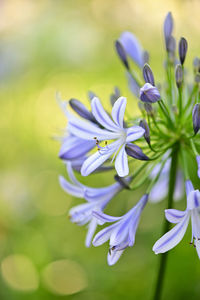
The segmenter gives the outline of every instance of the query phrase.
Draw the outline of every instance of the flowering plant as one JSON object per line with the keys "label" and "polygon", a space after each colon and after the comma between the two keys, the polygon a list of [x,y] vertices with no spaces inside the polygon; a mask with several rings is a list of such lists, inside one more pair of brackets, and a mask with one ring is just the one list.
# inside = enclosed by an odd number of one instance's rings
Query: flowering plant
{"label": "flowering plant", "polygon": [[[126,98],[120,95],[120,90],[116,88],[110,98],[112,107],[111,113],[106,112],[99,99],[94,93],[90,92],[91,110],[89,110],[78,100],[61,101],[58,94],[59,102],[65,113],[68,121],[66,134],[63,138],[59,156],[66,165],[70,181],[60,177],[60,184],[65,191],[73,196],[85,199],[85,203],[74,207],[69,211],[71,221],[80,225],[88,224],[88,231],[86,239],[86,246],[97,246],[101,245],[109,240],[108,264],[112,265],[116,263],[126,248],[134,245],[136,231],[138,227],[141,214],[148,202],[157,202],[163,199],[168,195],[168,203],[165,212],[166,220],[164,224],[163,236],[154,243],[153,250],[156,254],[162,253],[155,295],[155,299],[159,299],[162,285],[166,261],[166,253],[181,241],[191,219],[192,231],[192,237],[191,241],[200,259],[200,191],[194,189],[190,175],[188,163],[188,154],[197,161],[197,174],[200,178],[200,161],[198,132],[200,128],[200,105],[199,101],[200,93],[200,58],[195,58],[193,63],[194,75],[193,83],[188,83],[188,75],[184,67],[188,45],[186,39],[182,37],[178,44],[178,59],[176,55],[176,43],[173,33],[173,19],[171,13],[167,13],[164,23],[164,37],[166,52],[166,57],[164,68],[166,75],[166,82],[161,85],[157,83],[148,62],[149,56],[132,33],[124,31],[115,44],[116,51],[126,71],[130,89],[138,99],[141,116],[125,118]],[[131,191],[139,188],[146,183],[145,193],[137,203],[122,216],[111,216],[104,213],[105,208],[112,198],[124,189]],[[112,185],[100,188],[93,188],[85,185],[77,180],[74,171],[79,172],[83,177],[96,172],[104,172],[114,169],[116,173]],[[182,199],[184,195],[184,180],[187,201],[185,211],[173,209],[174,200]],[[129,171],[130,162],[135,163],[140,160],[139,167],[132,172]],[[112,223],[102,229],[94,236],[97,226],[107,223]],[[174,227],[170,230],[170,223],[176,223]],[[131,63],[134,63],[136,67],[132,68]]]}

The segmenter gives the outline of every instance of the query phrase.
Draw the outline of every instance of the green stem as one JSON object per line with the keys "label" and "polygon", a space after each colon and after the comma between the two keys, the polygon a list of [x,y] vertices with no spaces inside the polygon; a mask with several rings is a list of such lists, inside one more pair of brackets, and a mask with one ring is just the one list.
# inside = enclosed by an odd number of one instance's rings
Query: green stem
{"label": "green stem", "polygon": [[[169,178],[169,183],[168,202],[168,209],[172,208],[173,206],[173,197],[175,186],[177,169],[178,161],[179,144],[176,144],[173,149],[171,159],[172,157],[171,164]],[[163,286],[164,277],[166,269],[166,267],[168,252],[161,254],[160,258],[160,262],[158,274],[155,291],[154,298],[152,299],[156,300],[160,300],[161,298],[161,294]],[[170,226],[170,224],[166,219],[163,226],[163,236],[167,231],[168,233]]]}

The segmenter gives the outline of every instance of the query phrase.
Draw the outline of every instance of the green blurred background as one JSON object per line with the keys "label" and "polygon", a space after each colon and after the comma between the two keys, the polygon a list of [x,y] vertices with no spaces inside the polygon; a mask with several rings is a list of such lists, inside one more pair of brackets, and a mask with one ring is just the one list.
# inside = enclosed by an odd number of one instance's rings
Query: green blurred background
{"label": "green blurred background", "polygon": [[[172,11],[176,24],[176,37],[185,36],[189,43],[189,53],[186,64],[190,69],[194,55],[200,55],[200,38],[199,19],[200,1],[185,0],[175,1],[143,0],[139,1],[127,0],[31,0],[0,0],[0,134],[1,138],[0,159],[0,299],[12,300],[37,299],[103,300],[118,299],[150,299],[153,292],[159,258],[151,250],[153,244],[160,235],[165,202],[155,205],[148,205],[143,214],[136,238],[136,246],[129,248],[115,266],[108,267],[106,261],[107,245],[97,248],[85,249],[84,244],[86,229],[70,223],[67,217],[68,208],[81,202],[65,194],[58,185],[58,174],[65,174],[64,164],[58,159],[59,143],[55,137],[61,136],[66,125],[66,120],[55,100],[55,91],[60,91],[64,100],[74,96],[88,104],[87,91],[92,90],[101,98],[105,106],[109,108],[109,96],[115,85],[119,86],[123,95],[128,97],[129,114],[135,114],[137,110],[136,101],[128,90],[123,68],[114,51],[113,42],[123,30],[131,30],[139,37],[142,44],[151,54],[151,66],[158,82],[164,80],[162,70],[164,55],[162,28],[164,18],[168,10]],[[164,290],[163,299],[200,299],[200,267],[196,253],[190,245],[190,231],[181,243],[170,252]],[[108,211],[118,215],[139,198],[139,194],[124,192],[112,201]],[[113,181],[111,176],[94,175],[83,181],[95,186],[97,180],[101,186]],[[176,204],[178,208],[184,207],[184,202]]]}

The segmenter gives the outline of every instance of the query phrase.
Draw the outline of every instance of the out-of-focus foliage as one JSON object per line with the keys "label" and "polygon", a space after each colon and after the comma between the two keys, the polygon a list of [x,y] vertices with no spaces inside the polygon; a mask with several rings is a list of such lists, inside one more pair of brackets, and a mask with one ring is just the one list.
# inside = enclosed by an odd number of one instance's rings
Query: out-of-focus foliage
{"label": "out-of-focus foliage", "polygon": [[[158,73],[164,57],[161,47],[162,43],[162,23],[167,11],[171,10],[176,20],[177,31],[186,37],[189,43],[189,53],[186,65],[191,68],[192,57],[199,54],[200,43],[199,36],[199,1],[180,1],[84,0],[53,1],[49,0],[0,0],[0,134],[1,138],[0,161],[0,299],[10,300],[21,299],[61,299],[85,300],[136,299],[147,299],[152,292],[157,264],[157,258],[150,248],[159,236],[165,203],[150,205],[144,212],[134,248],[128,249],[126,254],[116,266],[109,268],[106,263],[106,252],[104,247],[85,249],[84,244],[85,230],[70,223],[67,217],[69,207],[78,200],[72,199],[61,190],[58,183],[58,174],[65,174],[65,168],[56,156],[60,147],[56,136],[61,136],[67,122],[55,100],[55,92],[59,90],[64,98],[74,97],[87,102],[87,90],[92,90],[109,106],[109,95],[115,85],[119,86],[124,96],[128,96],[128,108],[137,112],[137,105],[134,98],[128,90],[123,69],[114,51],[113,42],[123,30],[131,30],[139,37],[145,48],[151,52],[151,66],[157,76],[157,81],[162,81],[162,74]],[[197,257],[189,245],[184,247],[180,245],[170,253],[164,294],[166,299],[199,299],[200,289],[200,270]],[[125,192],[111,202],[115,208],[108,207],[116,214],[138,199],[138,195]],[[102,186],[113,178],[95,175]],[[188,243],[188,235],[182,243]],[[84,183],[92,180],[85,178]],[[97,184],[91,181],[90,185]]]}

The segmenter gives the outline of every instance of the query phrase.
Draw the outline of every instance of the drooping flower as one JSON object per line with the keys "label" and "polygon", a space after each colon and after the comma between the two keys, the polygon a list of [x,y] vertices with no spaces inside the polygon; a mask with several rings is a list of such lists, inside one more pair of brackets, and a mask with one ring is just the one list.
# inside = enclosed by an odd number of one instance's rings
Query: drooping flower
{"label": "drooping flower", "polygon": [[196,248],[199,257],[200,259],[200,249],[199,245],[200,235],[200,194],[199,190],[194,190],[193,186],[190,180],[187,180],[186,183],[187,207],[185,211],[182,211],[174,209],[169,209],[165,210],[165,216],[167,220],[171,223],[178,224],[175,226],[158,240],[153,247],[153,251],[157,254],[166,252],[171,249],[175,247],[182,239],[185,233],[188,226],[189,221],[191,218],[192,232],[192,236],[191,243],[193,243]]}
{"label": "drooping flower", "polygon": [[123,186],[118,182],[106,187],[100,188],[94,188],[86,186],[79,182],[76,178],[73,172],[72,168],[72,164],[68,161],[67,168],[68,174],[71,182],[67,181],[64,177],[60,176],[59,178],[60,184],[64,191],[73,196],[80,198],[84,198],[87,202],[74,207],[69,211],[70,219],[72,222],[77,224],[81,226],[87,224],[88,224],[88,232],[86,238],[86,246],[89,247],[94,233],[96,229],[97,225],[97,220],[93,217],[92,212],[93,210],[102,212],[105,207],[108,203],[117,193],[123,189]]}
{"label": "drooping flower", "polygon": [[92,243],[95,247],[101,245],[110,239],[109,245],[110,245],[108,254],[107,258],[109,266],[116,263],[122,254],[125,248],[134,246],[135,240],[135,236],[138,225],[140,218],[140,216],[146,204],[148,199],[148,195],[146,193],[135,206],[124,215],[121,217],[116,217],[110,216],[100,212],[96,211],[93,212],[93,216],[97,218],[101,224],[108,222],[113,224],[105,228],[96,234]]}
{"label": "drooping flower", "polygon": [[[168,159],[165,164],[162,170],[158,180],[153,187],[149,195],[149,201],[155,203],[159,202],[164,199],[168,195],[169,175],[171,163],[171,159]],[[183,190],[184,186],[183,181],[183,176],[180,170],[177,173],[175,186],[174,195],[174,200],[177,201],[183,198]],[[153,170],[150,175],[151,180],[155,179],[159,172],[162,163],[158,163]]]}
{"label": "drooping flower", "polygon": [[116,156],[115,163],[115,168],[119,176],[122,177],[127,176],[129,172],[127,153],[126,152],[125,147],[127,143],[134,141],[142,137],[145,131],[142,127],[138,126],[133,126],[129,128],[125,128],[123,123],[126,104],[126,100],[124,97],[120,97],[114,104],[112,110],[112,115],[113,121],[110,117],[106,112],[100,102],[99,98],[94,98],[91,103],[92,109],[93,114],[98,123],[102,125],[105,129],[101,129],[94,126],[89,125],[85,122],[84,126],[75,120],[69,120],[69,125],[68,123],[69,130],[78,136],[90,140],[96,138],[97,141],[105,141],[113,139],[116,140],[110,144],[103,147],[99,146],[98,151],[90,156],[83,164],[81,169],[81,173],[83,176],[87,176],[106,161],[110,157],[113,155]]}

